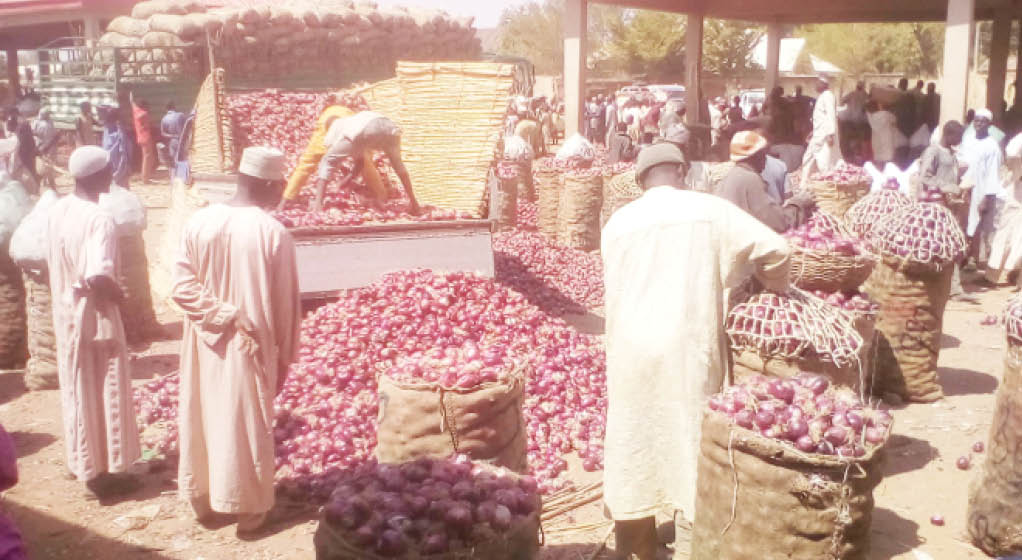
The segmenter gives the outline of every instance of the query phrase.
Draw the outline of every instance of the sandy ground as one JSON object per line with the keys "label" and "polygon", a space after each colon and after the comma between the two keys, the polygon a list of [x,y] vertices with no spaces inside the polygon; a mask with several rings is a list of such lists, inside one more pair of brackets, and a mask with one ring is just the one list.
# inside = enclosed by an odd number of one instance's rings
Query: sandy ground
{"label": "sandy ground", "polygon": [[[81,485],[66,478],[62,458],[60,404],[56,391],[26,393],[18,372],[0,372],[0,421],[16,440],[22,482],[3,496],[0,506],[11,513],[21,528],[33,559],[88,558],[201,559],[312,559],[316,511],[302,504],[281,504],[271,534],[255,542],[236,541],[233,526],[207,531],[192,522],[188,508],[177,501],[174,466],[157,463],[146,465],[145,489],[124,502],[106,506],[84,498]],[[960,471],[954,465],[960,455],[968,455],[974,442],[986,439],[994,402],[993,395],[1000,378],[1005,347],[1003,327],[980,325],[986,314],[999,314],[1011,292],[1008,287],[979,293],[980,304],[952,303],[946,315],[940,376],[948,397],[938,404],[898,406],[885,477],[875,494],[872,559],[917,559],[916,551],[937,559],[983,558],[983,554],[969,544],[965,526],[968,486],[980,468]],[[597,551],[609,531],[597,502],[547,524],[543,559],[572,560],[607,557]],[[137,382],[177,370],[177,340],[157,342],[132,354],[133,374]],[[150,210],[146,243],[151,254],[163,233],[169,196],[166,184],[137,188]],[[176,317],[161,305],[158,311],[170,333],[180,332]],[[928,521],[935,512],[946,516],[946,527],[935,527]],[[599,479],[574,467],[579,483]],[[583,330],[600,323],[589,319]]]}

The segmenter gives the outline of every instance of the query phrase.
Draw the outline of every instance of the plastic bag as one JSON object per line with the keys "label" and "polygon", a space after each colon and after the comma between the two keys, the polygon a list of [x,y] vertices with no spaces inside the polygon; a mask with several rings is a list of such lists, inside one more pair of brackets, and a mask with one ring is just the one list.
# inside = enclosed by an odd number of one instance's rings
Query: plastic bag
{"label": "plastic bag", "polygon": [[504,144],[504,159],[511,161],[528,161],[533,159],[534,155],[532,149],[526,141],[520,137],[512,135],[506,138]]}
{"label": "plastic bag", "polygon": [[0,246],[9,240],[21,221],[31,211],[31,202],[23,185],[19,182],[12,179],[5,172],[0,172]]}
{"label": "plastic bag", "polygon": [[576,159],[590,162],[594,160],[596,156],[596,150],[592,143],[578,133],[576,133],[566,140],[556,154],[556,159],[566,161]]}
{"label": "plastic bag", "polygon": [[99,206],[110,213],[114,219],[116,229],[119,236],[127,236],[143,231],[146,227],[146,213],[145,208],[136,194],[117,185],[111,185],[110,192],[100,195]]}
{"label": "plastic bag", "polygon": [[60,199],[54,190],[46,190],[14,232],[11,238],[9,251],[12,259],[24,269],[29,269],[41,271],[46,268],[48,249],[48,215],[51,207]]}

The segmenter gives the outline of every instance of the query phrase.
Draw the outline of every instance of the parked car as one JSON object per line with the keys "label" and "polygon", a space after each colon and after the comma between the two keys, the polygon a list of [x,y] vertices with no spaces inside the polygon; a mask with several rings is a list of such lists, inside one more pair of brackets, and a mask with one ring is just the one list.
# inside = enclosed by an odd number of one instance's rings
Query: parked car
{"label": "parked car", "polygon": [[685,100],[686,87],[674,84],[659,84],[648,86],[648,90],[653,94],[655,100],[658,102],[664,103],[670,100],[677,99]]}

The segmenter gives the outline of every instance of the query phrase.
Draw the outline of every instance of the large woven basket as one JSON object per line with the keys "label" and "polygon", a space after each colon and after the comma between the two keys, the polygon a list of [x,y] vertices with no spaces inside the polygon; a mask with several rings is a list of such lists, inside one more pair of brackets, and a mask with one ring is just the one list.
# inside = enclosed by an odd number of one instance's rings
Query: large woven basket
{"label": "large woven basket", "polygon": [[838,183],[820,180],[809,180],[809,186],[819,209],[838,218],[843,219],[849,208],[870,192],[871,186],[869,182],[851,183]]}
{"label": "large woven basket", "polygon": [[634,171],[628,171],[612,177],[609,181],[605,180],[604,185],[603,202],[601,212],[601,227],[606,225],[613,213],[622,207],[642,196],[643,192],[637,183]]}
{"label": "large woven basket", "polygon": [[563,175],[559,171],[551,169],[539,169],[535,171],[538,214],[538,230],[550,240],[556,241],[558,234],[558,224],[561,193],[563,186]]}
{"label": "large woven basket", "polygon": [[794,284],[800,288],[813,291],[820,290],[830,293],[840,291],[844,292],[855,290],[867,280],[877,260],[872,255],[862,254],[853,256],[809,250],[794,246],[791,255],[791,277]]}

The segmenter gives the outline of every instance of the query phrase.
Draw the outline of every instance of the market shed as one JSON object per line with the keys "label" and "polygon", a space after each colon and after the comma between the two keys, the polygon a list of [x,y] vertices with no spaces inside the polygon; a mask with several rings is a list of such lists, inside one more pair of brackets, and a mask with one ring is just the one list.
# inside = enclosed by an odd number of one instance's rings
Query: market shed
{"label": "market shed", "polygon": [[[607,0],[603,2],[628,7],[688,14],[689,21],[686,48],[686,85],[689,104],[698,104],[702,63],[703,21],[706,17],[764,23],[767,27],[766,88],[768,92],[776,83],[779,69],[782,26],[787,24],[873,22],[880,23],[938,21],[946,21],[941,119],[962,119],[967,109],[969,74],[973,58],[975,24],[977,20],[993,20],[993,33],[989,55],[990,65],[987,87],[987,104],[997,117],[1001,109],[1001,96],[1005,86],[1012,22],[1022,16],[1022,0],[858,0],[854,2],[830,0],[652,0]],[[589,0],[566,0],[564,27],[564,68],[567,133],[579,131],[586,70],[586,32]],[[687,118],[698,119],[699,111],[690,111]]]}

